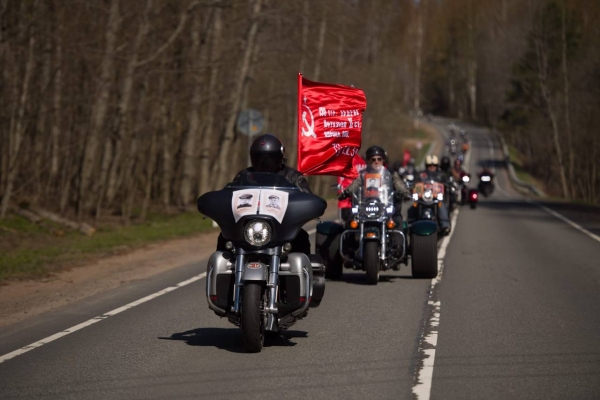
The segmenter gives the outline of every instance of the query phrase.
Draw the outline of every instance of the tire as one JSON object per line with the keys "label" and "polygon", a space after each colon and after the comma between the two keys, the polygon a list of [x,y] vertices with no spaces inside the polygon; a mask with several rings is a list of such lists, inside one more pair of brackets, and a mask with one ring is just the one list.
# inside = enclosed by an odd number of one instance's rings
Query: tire
{"label": "tire", "polygon": [[326,268],[325,271],[325,278],[332,280],[340,280],[342,276],[343,272],[343,260],[341,256],[339,251],[340,235],[336,235],[332,240],[327,249],[327,257],[322,257]]}
{"label": "tire", "polygon": [[261,352],[264,342],[265,330],[265,320],[261,310],[262,306],[263,292],[261,284],[253,282],[244,284],[243,293],[243,297],[241,319],[241,326],[243,334],[243,338],[244,346],[248,352],[253,353]]}
{"label": "tire", "polygon": [[437,258],[437,236],[435,233],[428,236],[423,236],[411,235],[412,259],[412,274],[414,278],[424,278],[431,279],[436,277],[438,273]]}
{"label": "tire", "polygon": [[374,241],[369,241],[365,243],[364,252],[364,266],[365,264],[367,283],[370,285],[377,285],[379,278],[379,260],[378,249],[379,243]]}

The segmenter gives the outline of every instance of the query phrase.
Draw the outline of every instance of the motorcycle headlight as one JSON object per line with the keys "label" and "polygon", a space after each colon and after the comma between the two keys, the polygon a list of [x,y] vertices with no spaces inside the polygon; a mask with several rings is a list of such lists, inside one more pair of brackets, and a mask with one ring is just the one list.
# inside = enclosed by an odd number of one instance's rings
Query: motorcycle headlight
{"label": "motorcycle headlight", "polygon": [[269,242],[271,235],[271,229],[269,225],[266,221],[260,219],[252,220],[245,225],[244,231],[244,235],[246,240],[250,245],[257,246],[261,246]]}
{"label": "motorcycle headlight", "polygon": [[432,190],[425,190],[423,194],[423,199],[428,201],[433,199],[433,194]]}
{"label": "motorcycle headlight", "polygon": [[359,212],[359,207],[357,206],[353,206],[351,209],[352,214],[358,214]]}
{"label": "motorcycle headlight", "polygon": [[462,177],[462,181],[465,183],[468,183],[470,179],[469,176],[466,175]]}
{"label": "motorcycle headlight", "polygon": [[443,199],[443,193],[438,193],[437,196],[437,200],[442,201]]}
{"label": "motorcycle headlight", "polygon": [[390,205],[386,207],[386,213],[389,214],[393,214],[395,210],[395,207],[392,205]]}
{"label": "motorcycle headlight", "polygon": [[412,196],[414,201],[417,201],[419,197],[418,194],[419,193],[413,193]]}

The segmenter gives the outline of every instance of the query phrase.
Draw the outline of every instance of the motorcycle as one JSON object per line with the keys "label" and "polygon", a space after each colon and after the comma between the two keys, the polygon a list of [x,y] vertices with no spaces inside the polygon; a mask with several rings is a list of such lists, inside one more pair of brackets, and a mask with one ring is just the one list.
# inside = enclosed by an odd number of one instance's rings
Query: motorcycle
{"label": "motorcycle", "polygon": [[317,225],[317,236],[316,240],[318,252],[323,258],[326,268],[326,277],[332,279],[340,279],[344,267],[358,269],[366,271],[366,279],[368,284],[374,285],[378,284],[380,271],[392,268],[398,271],[402,262],[406,262],[406,252],[407,246],[404,226],[398,227],[392,218],[395,212],[393,187],[391,174],[385,169],[381,172],[365,172],[364,177],[365,184],[358,194],[353,193],[352,216],[346,227],[333,221],[322,222]]}
{"label": "motorcycle", "polygon": [[493,178],[492,174],[488,173],[484,173],[480,174],[479,179],[478,190],[486,197],[487,197],[492,194],[493,191],[495,187],[494,188]]}
{"label": "motorcycle", "polygon": [[308,309],[320,305],[325,289],[324,267],[319,257],[293,251],[291,243],[305,223],[322,215],[328,205],[320,197],[302,192],[282,176],[269,173],[247,173],[242,175],[239,183],[227,185],[224,189],[207,193],[198,198],[197,203],[199,212],[217,222],[225,239],[227,251],[216,251],[209,258],[207,269],[206,294],[208,306],[220,317],[225,317],[233,324],[242,328],[244,346],[248,352],[261,352],[266,332],[277,332],[288,328],[307,315]]}
{"label": "motorcycle", "polygon": [[478,197],[478,190],[473,188],[469,189],[468,184],[470,181],[470,174],[464,173],[461,178],[462,182],[461,189],[461,195],[463,200],[463,204],[469,203],[471,209],[475,209],[477,207]]}
{"label": "motorcycle", "polygon": [[416,218],[409,224],[412,267],[413,276],[421,278],[432,278],[436,277],[438,272],[437,265],[437,240],[439,227],[438,226],[438,204],[444,201],[444,184],[431,180],[425,180],[415,183],[413,190],[413,212],[408,214],[413,214]]}

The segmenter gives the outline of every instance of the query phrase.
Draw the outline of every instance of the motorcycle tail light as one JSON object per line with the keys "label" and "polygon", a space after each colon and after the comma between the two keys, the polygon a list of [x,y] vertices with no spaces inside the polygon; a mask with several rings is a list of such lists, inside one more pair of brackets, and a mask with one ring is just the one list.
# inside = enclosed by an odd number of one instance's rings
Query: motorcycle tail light
{"label": "motorcycle tail light", "polygon": [[350,223],[350,227],[353,229],[359,228],[358,227],[358,222],[356,220],[352,220]]}
{"label": "motorcycle tail light", "polygon": [[472,193],[471,196],[472,199],[477,199],[478,197],[477,193]]}
{"label": "motorcycle tail light", "polygon": [[387,221],[386,225],[388,229],[393,229],[396,225],[394,221],[392,220],[388,220],[390,221]]}
{"label": "motorcycle tail light", "polygon": [[306,297],[302,296],[303,297],[299,297],[299,302],[301,303],[305,303],[306,301]]}
{"label": "motorcycle tail light", "polygon": [[216,295],[210,295],[210,298],[212,302],[216,302],[218,298],[218,296]]}

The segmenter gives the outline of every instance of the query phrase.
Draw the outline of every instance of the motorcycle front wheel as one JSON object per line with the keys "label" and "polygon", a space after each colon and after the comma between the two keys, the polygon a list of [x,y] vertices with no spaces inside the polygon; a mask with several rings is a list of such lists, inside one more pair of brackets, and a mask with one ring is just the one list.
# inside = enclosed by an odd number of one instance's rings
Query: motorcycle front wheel
{"label": "motorcycle front wheel", "polygon": [[265,325],[262,308],[262,303],[263,295],[262,284],[252,282],[245,284],[243,291],[243,297],[241,319],[241,327],[243,334],[243,340],[245,349],[249,352],[256,353],[261,351],[264,343]]}
{"label": "motorcycle front wheel", "polygon": [[366,272],[367,282],[370,285],[376,285],[379,280],[379,263],[378,246],[378,242],[372,241],[367,241],[364,246],[364,260]]}

